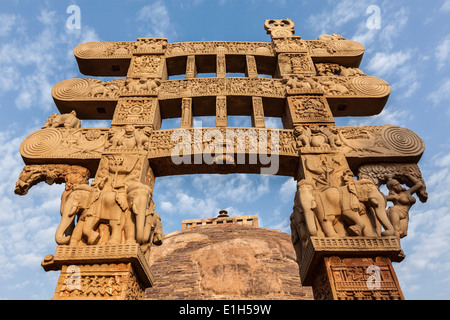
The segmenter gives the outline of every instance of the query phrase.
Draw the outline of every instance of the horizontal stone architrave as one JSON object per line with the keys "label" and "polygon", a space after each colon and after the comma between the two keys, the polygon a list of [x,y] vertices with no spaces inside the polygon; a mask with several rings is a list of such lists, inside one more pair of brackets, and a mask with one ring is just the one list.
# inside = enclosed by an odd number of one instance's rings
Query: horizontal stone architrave
{"label": "horizontal stone architrave", "polygon": [[[291,168],[299,160],[299,154],[344,153],[351,169],[356,173],[359,166],[368,163],[399,162],[418,163],[425,149],[423,140],[411,130],[396,126],[387,125],[383,126],[347,127],[334,127],[336,131],[337,145],[332,147],[328,144],[298,147],[292,129],[240,128],[202,128],[198,140],[195,140],[195,128],[179,129],[153,130],[149,137],[148,149],[126,149],[122,147],[112,148],[107,145],[112,129],[96,128],[80,128],[76,129],[62,128],[49,128],[39,130],[29,135],[21,144],[20,152],[26,165],[44,163],[53,164],[76,164],[86,167],[94,174],[96,170],[102,154],[147,154],[150,162],[155,163],[155,174],[171,174],[173,168],[178,167],[171,160],[172,151],[175,146],[181,143],[183,139],[178,134],[178,140],[172,140],[173,133],[190,134],[190,146],[183,150],[191,150],[189,154],[193,157],[197,154],[212,154],[214,150],[221,151],[224,156],[229,149],[235,158],[240,154],[245,154],[247,158],[252,154],[259,156],[261,152],[269,157],[274,154],[279,156],[280,168],[289,167],[282,172],[293,172]],[[245,140],[240,140],[236,135],[232,147],[227,150],[226,140],[219,147],[210,144],[215,130],[221,133],[224,140],[226,139],[227,129],[236,134],[242,133]],[[238,169],[252,174],[261,164],[254,165],[248,163]],[[210,166],[202,164],[205,172],[220,172],[221,165]],[[247,136],[256,138],[257,144],[250,150]],[[189,172],[197,167],[193,164],[185,166],[184,172]],[[268,144],[260,149],[259,137]],[[204,136],[207,130],[211,130],[208,137]],[[173,174],[178,174],[176,169]]]}
{"label": "horizontal stone architrave", "polygon": [[[73,51],[82,74],[96,76],[126,76],[132,56],[138,54],[162,54],[167,58],[185,57],[189,55],[197,56],[222,54],[229,55],[251,55],[261,57],[275,58],[279,52],[307,52],[315,62],[323,62],[338,63],[347,67],[359,67],[364,51],[364,46],[357,42],[349,40],[324,41],[320,40],[304,40],[300,39],[301,49],[289,48],[275,48],[272,42],[247,42],[225,41],[189,42],[167,43],[163,46],[158,46],[153,49],[148,49],[144,51],[139,47],[140,41],[94,42],[81,43]],[[161,40],[161,38],[148,38],[150,39]]]}
{"label": "horizontal stone architrave", "polygon": [[[219,78],[207,78],[168,80],[147,80],[140,84],[136,85],[137,79],[118,79],[110,81],[105,81],[89,78],[79,78],[64,80],[55,85],[52,90],[52,95],[56,105],[62,113],[67,113],[73,110],[77,110],[77,116],[81,119],[112,119],[115,107],[120,97],[129,96],[156,97],[160,100],[178,99],[194,97],[239,96],[276,98],[283,99],[289,96],[313,94],[323,94],[327,99],[334,116],[365,116],[377,114],[383,109],[390,93],[390,87],[388,83],[381,79],[369,76],[345,77],[336,77],[322,76],[308,77],[308,83],[303,82],[297,75],[287,79],[245,78],[241,77]],[[364,109],[360,106],[364,102]]]}
{"label": "horizontal stone architrave", "polygon": [[[275,56],[278,51],[275,51],[271,42],[252,42],[230,41],[211,41],[195,42],[188,42],[168,43],[166,49],[157,49],[144,52],[147,54],[159,54],[164,53],[166,57],[193,55],[212,54],[227,54]],[[144,53],[136,48],[137,41],[119,41],[115,42],[89,42],[83,43],[74,48],[74,56],[79,59],[131,59],[133,54],[142,54]],[[356,41],[348,40],[322,41],[324,40],[300,40],[304,45],[311,56],[319,58],[321,57],[358,56],[364,53],[364,46]],[[289,51],[295,52],[298,51],[294,49]],[[285,52],[289,50],[281,50]]]}

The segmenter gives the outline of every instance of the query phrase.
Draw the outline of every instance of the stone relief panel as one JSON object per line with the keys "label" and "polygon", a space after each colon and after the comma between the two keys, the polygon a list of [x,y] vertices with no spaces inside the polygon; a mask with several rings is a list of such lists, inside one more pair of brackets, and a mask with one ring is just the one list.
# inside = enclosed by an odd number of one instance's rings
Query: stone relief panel
{"label": "stone relief panel", "polygon": [[133,54],[164,54],[165,50],[167,47],[168,42],[166,38],[138,38],[136,42],[134,43]]}
{"label": "stone relief panel", "polygon": [[274,129],[240,128],[236,128],[226,127],[228,128],[177,129],[153,131],[150,137],[149,148],[149,158],[166,157],[174,154],[176,155],[202,153],[211,153],[215,151],[225,154],[227,150],[233,153],[257,153],[261,152],[267,154],[277,153],[281,155],[298,156],[298,150],[294,138],[293,130]]}
{"label": "stone relief panel", "polygon": [[[67,299],[114,300],[140,300],[144,298],[145,293],[145,289],[138,280],[134,270],[128,265],[123,263],[119,264],[92,265],[68,266],[64,266],[61,272],[60,279],[53,300]],[[74,272],[73,267],[77,267],[77,271],[80,273],[77,278],[74,278]]]}
{"label": "stone relief panel", "polygon": [[273,46],[274,46],[274,50],[278,53],[300,52],[307,52],[308,50],[307,41],[303,40],[302,40],[300,36],[291,36],[293,37],[283,38],[276,38],[272,40]]}
{"label": "stone relief panel", "polygon": [[405,157],[409,157],[420,156],[424,151],[424,141],[416,134],[408,129],[392,125],[378,126],[348,127],[320,126],[313,125],[311,126],[296,126],[294,132],[296,138],[296,142],[302,153],[340,152],[344,154],[348,157],[370,157],[374,158]]}
{"label": "stone relief panel", "polygon": [[389,259],[383,257],[369,258],[341,258],[334,256],[325,259],[326,268],[329,270],[329,277],[334,286],[335,299],[340,300],[397,300],[404,299],[401,291],[399,287],[398,281]]}
{"label": "stone relief panel", "polygon": [[131,60],[130,67],[128,71],[128,78],[162,78],[163,71],[165,62],[163,56],[159,55],[134,55]]}
{"label": "stone relief panel", "polygon": [[130,58],[134,50],[135,46],[135,41],[119,41],[115,42],[91,42],[83,43],[74,48],[74,55],[79,58],[86,59],[118,58]]}
{"label": "stone relief panel", "polygon": [[303,96],[291,96],[287,98],[288,107],[290,111],[294,126],[301,123],[308,124],[315,123],[330,124],[334,124],[333,116],[326,100],[323,96],[301,95]]}
{"label": "stone relief panel", "polygon": [[215,41],[210,42],[193,42],[173,43],[169,43],[165,52],[165,56],[169,57],[191,55],[214,54],[219,54],[260,55],[272,56],[274,55],[271,42],[237,42]]}
{"label": "stone relief panel", "polygon": [[127,125],[123,127],[114,127],[109,130],[108,136],[108,140],[105,145],[105,151],[110,152],[117,152],[121,153],[126,152],[130,152],[148,150],[149,146],[148,143],[149,137],[152,131],[151,127],[138,128],[132,125]]}
{"label": "stone relief panel", "polygon": [[21,155],[25,158],[41,158],[45,159],[56,158],[77,158],[81,159],[100,158],[103,151],[109,133],[109,129],[98,128],[80,128],[76,129],[56,128],[46,128],[35,132],[29,135],[22,143],[20,149]]}
{"label": "stone relief panel", "polygon": [[312,60],[310,56],[306,54],[300,53],[292,54],[294,53],[282,53],[278,55],[278,63],[280,71],[280,76],[285,77],[291,74],[316,75],[316,71]]}
{"label": "stone relief panel", "polygon": [[158,102],[157,99],[151,98],[130,97],[120,98],[115,110],[113,119],[112,120],[112,125],[122,125],[131,124],[135,125],[137,124],[142,125],[153,126],[155,120],[158,121],[156,113],[157,111],[157,106]]}
{"label": "stone relief panel", "polygon": [[315,77],[291,76],[283,80],[287,87],[287,94],[294,94],[322,93],[328,97],[332,97],[336,96],[343,97],[387,97],[390,93],[390,87],[388,83],[381,79],[370,76],[336,77],[323,76]]}
{"label": "stone relief panel", "polygon": [[97,79],[87,78],[77,78],[73,79],[64,80],[55,85],[52,90],[52,95],[55,100],[66,100],[68,101],[73,100],[117,100],[123,87],[125,86],[125,79],[118,79],[105,82]]}
{"label": "stone relief panel", "polygon": [[317,76],[341,76],[345,77],[358,76],[363,76],[365,75],[361,69],[354,67],[345,67],[335,63],[316,63],[315,65],[317,73]]}
{"label": "stone relief panel", "polygon": [[337,56],[358,56],[363,54],[365,49],[361,43],[354,41],[346,39],[339,35],[334,34],[332,35],[323,35],[317,38],[319,40],[311,40],[307,41],[309,49],[309,53],[312,57]]}
{"label": "stone relief panel", "polygon": [[340,39],[336,36],[327,38],[322,36],[321,40],[303,40],[298,36],[292,36],[292,32],[288,31],[290,37],[274,37],[273,42],[245,42],[219,41],[197,42],[166,43],[167,40],[162,38],[140,38],[136,41],[98,42],[89,42],[78,45],[74,50],[75,57],[83,59],[101,59],[126,58],[131,59],[133,54],[160,54],[164,53],[166,57],[170,57],[190,55],[215,54],[219,53],[226,54],[253,55],[274,56],[274,50],[277,52],[303,52],[307,51],[312,57],[357,56],[364,53],[364,46],[356,41]]}
{"label": "stone relief panel", "polygon": [[194,79],[186,80],[186,79],[167,81],[161,83],[159,99],[166,99],[182,97],[209,96],[233,95],[254,96],[275,97],[284,98],[286,92],[281,80],[271,79],[237,78],[206,78],[202,79]]}

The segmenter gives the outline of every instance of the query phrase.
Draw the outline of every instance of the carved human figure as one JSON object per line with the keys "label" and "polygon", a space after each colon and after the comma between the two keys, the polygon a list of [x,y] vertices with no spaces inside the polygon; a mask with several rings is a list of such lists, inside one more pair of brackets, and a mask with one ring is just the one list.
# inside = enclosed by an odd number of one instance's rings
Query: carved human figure
{"label": "carved human figure", "polygon": [[409,209],[416,203],[416,199],[412,195],[417,192],[422,187],[422,183],[414,178],[413,176],[409,176],[410,179],[415,182],[414,186],[409,189],[403,188],[401,184],[395,179],[391,178],[388,180],[386,185],[390,193],[387,196],[387,200],[392,202],[394,206],[390,206],[387,210],[387,213],[392,224],[395,230],[395,235],[401,238],[405,237],[407,233],[409,218]]}
{"label": "carved human figure", "polygon": [[133,149],[137,147],[144,147],[145,141],[145,134],[148,140],[149,132],[147,136],[144,132],[139,132],[135,127],[131,125],[127,125],[122,129],[117,130],[112,132],[110,139],[110,147],[112,148],[123,147],[127,149]]}
{"label": "carved human figure", "polygon": [[121,234],[125,221],[125,217],[124,212],[128,209],[128,205],[126,201],[121,200],[120,193],[113,191],[109,191],[104,189],[108,176],[96,183],[93,182],[94,191],[92,195],[93,199],[89,207],[84,214],[85,221],[82,229],[83,235],[87,236],[87,244],[90,245],[96,244],[100,238],[100,233],[95,230],[100,222],[106,222],[111,229],[110,239],[106,244],[119,244],[121,241]]}

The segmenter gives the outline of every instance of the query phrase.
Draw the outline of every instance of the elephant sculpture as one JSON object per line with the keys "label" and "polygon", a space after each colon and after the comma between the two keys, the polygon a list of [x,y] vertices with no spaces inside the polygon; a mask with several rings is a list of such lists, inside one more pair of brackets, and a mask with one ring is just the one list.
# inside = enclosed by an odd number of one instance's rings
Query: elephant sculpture
{"label": "elephant sculpture", "polygon": [[[395,230],[387,214],[386,207],[387,203],[386,198],[372,181],[367,179],[362,179],[355,181],[357,188],[358,199],[370,209],[374,211],[374,218],[376,218],[375,222],[376,226],[376,231],[382,235],[380,236],[391,236],[395,234]],[[380,223],[385,230],[380,233]]]}
{"label": "elephant sculpture", "polygon": [[[345,184],[341,186],[335,187],[328,186],[321,189],[315,188],[306,181],[299,185],[298,189],[300,193],[300,197],[304,199],[301,203],[310,235],[317,234],[318,230],[315,223],[311,218],[313,212],[316,217],[322,231],[326,237],[339,237],[348,235],[353,236],[361,236],[378,237],[377,231],[382,236],[390,236],[394,234],[394,229],[387,216],[386,211],[386,199],[373,182],[365,179],[354,181],[352,175],[344,175],[343,178]],[[371,222],[367,217],[367,209],[373,210],[375,218],[384,227],[385,231],[380,232],[379,228],[373,229]]]}
{"label": "elephant sculpture", "polygon": [[147,254],[149,249],[152,244],[159,245],[162,243],[162,226],[160,216],[154,212],[154,204],[152,200],[152,189],[148,186],[139,182],[134,182],[127,187],[127,197],[130,209],[130,214],[126,217],[125,227],[126,241],[129,243],[138,243],[141,247],[142,251]]}
{"label": "elephant sculpture", "polygon": [[145,242],[144,231],[145,226],[147,217],[147,211],[150,206],[152,198],[152,189],[148,186],[142,183],[138,182],[134,182],[129,185],[127,189],[127,199],[129,204],[130,210],[130,214],[127,215],[125,226],[126,241],[130,243],[135,242],[142,244]]}
{"label": "elephant sculpture", "polygon": [[[73,238],[81,238],[80,227],[81,225],[79,220],[78,223],[73,229],[75,216],[81,216],[88,206],[91,192],[93,188],[86,184],[81,184],[73,187],[73,189],[65,198],[65,199],[61,204],[61,221],[55,233],[55,241],[60,245],[66,245],[70,243],[78,242],[79,239],[74,240]],[[73,230],[70,236],[70,230]]]}
{"label": "elephant sculpture", "polygon": [[154,210],[150,209],[147,213],[146,221],[144,229],[144,243],[140,246],[142,251],[148,259],[150,248],[153,244],[158,246],[162,244],[163,234],[161,218]]}
{"label": "elephant sculpture", "polygon": [[307,243],[310,236],[319,236],[314,210],[316,209],[317,205],[314,195],[314,190],[312,185],[306,182],[306,180],[302,180],[297,183],[297,191],[295,195],[294,202],[293,211],[290,217],[291,238],[296,254],[298,263],[301,261],[303,251]]}
{"label": "elephant sculpture", "polygon": [[[111,233],[107,244],[117,244],[122,243],[122,231],[124,231],[125,242],[131,244],[138,243],[145,254],[152,244],[160,245],[162,241],[162,231],[161,218],[154,212],[152,204],[152,188],[140,182],[133,182],[123,191],[111,191],[103,189],[108,178],[104,178],[97,183],[95,182],[90,186],[86,184],[76,185],[65,197],[61,204],[61,210],[62,218],[55,235],[56,242],[60,245],[78,246],[82,242],[91,245],[97,244],[100,239],[100,234],[96,229],[100,223],[108,223]],[[79,217],[75,226],[75,215]]]}

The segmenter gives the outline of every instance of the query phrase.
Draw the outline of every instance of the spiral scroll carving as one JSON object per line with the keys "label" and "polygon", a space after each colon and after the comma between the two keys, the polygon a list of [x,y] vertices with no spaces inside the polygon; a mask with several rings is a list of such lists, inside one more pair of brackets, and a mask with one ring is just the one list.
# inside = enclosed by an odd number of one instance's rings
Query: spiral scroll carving
{"label": "spiral scroll carving", "polygon": [[424,151],[424,143],[422,139],[415,133],[408,129],[395,126],[389,126],[382,130],[381,134],[384,141],[388,143],[391,148],[400,153],[407,155],[417,154]]}
{"label": "spiral scroll carving", "polygon": [[361,53],[363,53],[365,49],[363,45],[360,43],[355,41],[349,40],[338,40],[340,41],[335,41],[333,44],[337,51],[358,51]]}
{"label": "spiral scroll carving", "polygon": [[58,99],[63,100],[70,100],[81,96],[85,96],[87,92],[89,92],[91,84],[88,79],[76,78],[74,79],[70,79],[62,81],[55,85],[52,90],[52,96]]}
{"label": "spiral scroll carving", "polygon": [[390,88],[389,84],[385,81],[379,78],[370,76],[361,76],[359,77],[354,77],[351,81],[352,86],[360,93],[366,96],[387,96],[390,92]]}
{"label": "spiral scroll carving", "polygon": [[86,59],[89,58],[98,57],[103,55],[106,48],[105,44],[101,42],[88,42],[78,45],[74,50],[74,52],[75,56]]}
{"label": "spiral scroll carving", "polygon": [[29,158],[38,157],[49,154],[60,145],[62,138],[61,132],[57,129],[47,128],[35,132],[28,136],[24,141],[21,146],[20,150],[22,155]]}

